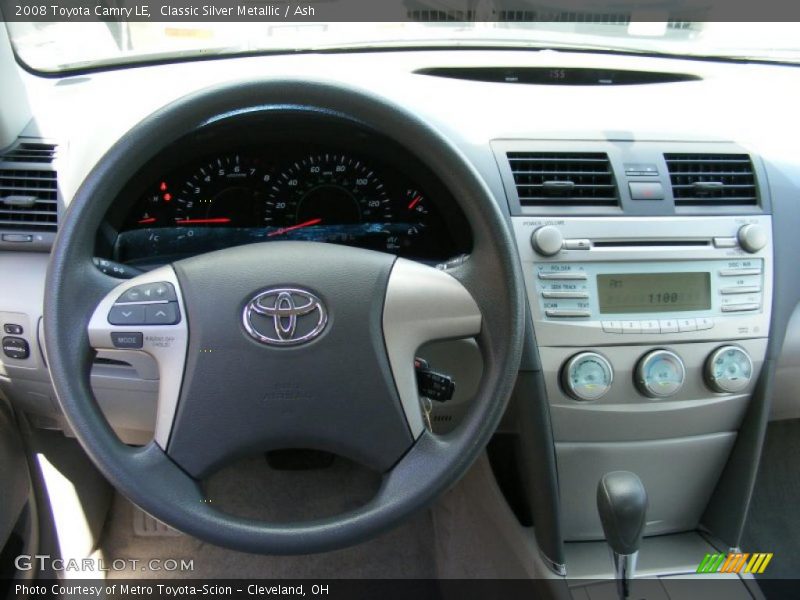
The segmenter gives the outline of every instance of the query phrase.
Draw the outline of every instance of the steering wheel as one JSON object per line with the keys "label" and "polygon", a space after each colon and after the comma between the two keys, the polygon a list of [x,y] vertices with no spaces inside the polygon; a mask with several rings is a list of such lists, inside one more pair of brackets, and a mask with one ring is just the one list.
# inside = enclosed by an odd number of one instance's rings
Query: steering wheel
{"label": "steering wheel", "polygon": [[[503,413],[518,371],[524,331],[524,292],[517,254],[507,223],[489,189],[464,156],[439,133],[402,108],[372,94],[322,82],[271,80],[237,83],[206,89],[173,102],[136,125],[101,158],[78,190],[61,223],[47,274],[44,314],[45,339],[51,377],[64,414],[82,446],[111,484],[144,510],[178,530],[223,547],[255,553],[288,554],[322,552],[357,543],[385,531],[428,504],[462,476],[488,442]],[[309,112],[371,129],[410,149],[438,175],[463,210],[474,236],[470,257],[447,268],[434,268],[383,253],[314,242],[268,242],[230,248],[178,261],[123,282],[100,273],[92,263],[96,234],[106,213],[128,180],[161,149],[191,132],[252,115],[301,114]],[[382,483],[374,498],[354,511],[321,520],[277,524],[239,518],[219,511],[205,499],[200,480],[235,458],[280,448],[314,448],[345,456],[382,473]],[[122,444],[101,413],[89,384],[94,351],[121,346],[139,347],[157,360],[160,378],[154,441],[140,448]],[[446,435],[433,435],[423,424],[413,363],[416,350],[427,341],[476,337],[485,367],[473,404],[458,428]]]}

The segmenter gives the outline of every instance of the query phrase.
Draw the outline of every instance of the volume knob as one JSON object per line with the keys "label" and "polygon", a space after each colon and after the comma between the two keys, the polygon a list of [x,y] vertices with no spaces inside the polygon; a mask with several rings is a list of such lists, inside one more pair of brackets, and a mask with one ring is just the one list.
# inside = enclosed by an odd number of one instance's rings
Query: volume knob
{"label": "volume knob", "polygon": [[763,226],[756,224],[749,224],[741,227],[738,231],[738,240],[741,247],[749,253],[755,253],[762,249],[767,245],[768,239],[767,232]]}
{"label": "volume knob", "polygon": [[551,225],[547,225],[538,228],[534,231],[531,237],[531,244],[535,252],[544,256],[552,256],[556,254],[562,249],[563,243],[563,236],[559,229]]}

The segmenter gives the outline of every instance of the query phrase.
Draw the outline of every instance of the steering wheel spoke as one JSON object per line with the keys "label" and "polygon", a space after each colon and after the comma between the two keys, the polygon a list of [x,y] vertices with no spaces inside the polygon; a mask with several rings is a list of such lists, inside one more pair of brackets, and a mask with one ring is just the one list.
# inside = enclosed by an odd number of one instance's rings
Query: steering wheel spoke
{"label": "steering wheel spoke", "polygon": [[121,283],[109,291],[96,307],[88,325],[89,342],[95,350],[139,350],[152,356],[158,364],[159,376],[159,387],[154,440],[163,450],[167,448],[183,380],[189,335],[186,312],[179,281],[172,266],[164,266]]}
{"label": "steering wheel spoke", "polygon": [[389,360],[402,405],[413,436],[417,439],[425,430],[414,368],[414,358],[419,348],[427,342],[472,337],[480,333],[482,322],[481,311],[472,296],[460,281],[444,271],[399,258],[394,264],[387,287],[383,318],[384,336]]}

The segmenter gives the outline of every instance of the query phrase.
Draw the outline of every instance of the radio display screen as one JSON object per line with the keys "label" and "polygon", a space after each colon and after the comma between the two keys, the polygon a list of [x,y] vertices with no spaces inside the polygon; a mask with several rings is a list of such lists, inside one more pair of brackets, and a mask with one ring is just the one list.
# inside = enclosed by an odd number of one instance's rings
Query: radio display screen
{"label": "radio display screen", "polygon": [[600,312],[605,314],[650,313],[707,310],[711,308],[711,291],[710,272],[687,272],[685,273],[653,273],[597,274],[597,281]]}

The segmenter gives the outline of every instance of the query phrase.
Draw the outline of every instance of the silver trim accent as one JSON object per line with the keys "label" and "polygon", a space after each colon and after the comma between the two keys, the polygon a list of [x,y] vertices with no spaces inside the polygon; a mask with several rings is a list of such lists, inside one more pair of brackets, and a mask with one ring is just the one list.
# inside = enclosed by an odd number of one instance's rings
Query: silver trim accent
{"label": "silver trim accent", "polygon": [[630,581],[634,578],[638,559],[638,551],[628,555],[618,554],[609,548],[614,568],[614,574],[616,582],[618,595],[621,600],[627,600],[630,596]]}
{"label": "silver trim accent", "polygon": [[540,557],[545,564],[548,569],[555,574],[562,577],[566,577],[567,573],[566,565],[563,563],[558,563],[548,557],[543,551],[537,544],[537,549]]}
{"label": "silver trim accent", "polygon": [[[749,385],[752,379],[754,373],[753,362],[748,352],[738,345],[724,345],[713,351],[707,358],[704,368],[704,375],[708,386],[714,391],[720,393],[739,393],[746,389]],[[750,368],[750,377],[732,386],[726,386],[720,381],[731,381],[728,379],[716,379],[713,373],[713,365],[720,354],[730,351],[735,350],[745,356]]]}
{"label": "silver trim accent", "polygon": [[[280,287],[265,289],[252,298],[245,306],[242,313],[242,322],[247,333],[257,341],[264,344],[279,346],[289,346],[303,344],[319,336],[326,327],[328,320],[328,314],[322,301],[314,294],[305,289]],[[299,337],[295,337],[297,318],[312,314],[315,310],[319,313],[316,325],[307,333]],[[261,332],[253,325],[252,318],[254,314],[272,317],[276,337],[271,337]],[[272,305],[263,305],[262,299],[276,297]],[[297,305],[294,299],[296,295],[306,300],[305,304]]]}
{"label": "silver trim accent", "polygon": [[425,428],[421,410],[414,368],[414,358],[419,347],[428,341],[474,337],[481,331],[482,317],[479,307],[467,289],[449,273],[398,257],[391,271],[387,287],[383,315],[383,331],[391,370],[405,415],[414,438],[420,437]]}
{"label": "silver trim accent", "polygon": [[[188,344],[188,327],[187,316],[177,276],[171,266],[164,266],[126,281],[117,286],[100,301],[91,318],[88,327],[89,342],[96,351],[116,350],[111,339],[111,332],[142,332],[144,345],[140,351],[149,354],[157,361],[159,373],[159,387],[154,440],[162,449],[166,449],[169,440],[183,380]],[[138,285],[158,282],[168,282],[173,285],[181,315],[180,323],[173,325],[123,325],[117,326],[109,324],[107,319],[109,311],[119,297],[129,289]]]}
{"label": "silver trim accent", "polygon": [[[684,362],[679,355],[672,351],[660,349],[652,351],[646,354],[638,361],[635,372],[635,380],[641,392],[645,395],[652,398],[667,398],[673,396],[678,393],[685,383],[686,375],[686,370]],[[678,386],[666,393],[660,393],[648,385],[645,375],[646,365],[659,358],[664,356],[672,358],[679,365],[681,376],[681,380]]]}

